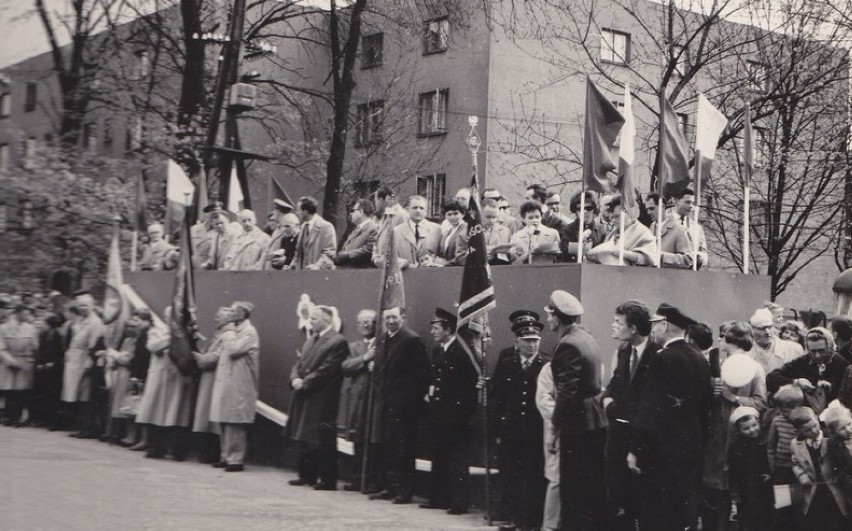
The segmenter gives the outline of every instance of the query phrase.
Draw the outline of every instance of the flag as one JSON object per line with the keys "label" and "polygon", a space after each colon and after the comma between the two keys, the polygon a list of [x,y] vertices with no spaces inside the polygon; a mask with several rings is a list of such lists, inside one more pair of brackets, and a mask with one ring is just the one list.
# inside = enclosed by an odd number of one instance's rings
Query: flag
{"label": "flag", "polygon": [[167,200],[166,219],[166,228],[167,234],[172,234],[179,229],[187,213],[186,206],[191,200],[195,187],[185,173],[181,166],[173,160],[169,158],[167,170],[167,177],[166,196]]}
{"label": "flag", "polygon": [[746,186],[750,186],[755,171],[754,152],[754,140],[751,119],[751,111],[750,104],[747,102],[744,113],[745,114],[744,135],[744,158],[746,169]]}
{"label": "flag", "polygon": [[130,312],[129,303],[122,293],[123,280],[121,259],[119,245],[119,230],[116,226],[113,234],[108,259],[106,286],[103,308],[103,321],[106,326],[105,341],[107,348],[119,349],[125,324]]}
{"label": "flag", "polygon": [[636,130],[635,121],[632,109],[632,101],[629,84],[625,84],[625,89],[623,114],[625,121],[621,131],[619,150],[619,162],[617,188],[621,195],[623,203],[626,208],[632,209],[636,207],[635,186],[633,176],[633,165],[635,158],[635,140]]}
{"label": "flag", "polygon": [[703,94],[699,94],[696,115],[696,126],[695,147],[698,166],[702,182],[695,185],[695,194],[700,194],[702,185],[708,181],[712,167],[712,163],[719,140],[727,125],[728,121],[724,114],[714,107]]}
{"label": "flag", "polygon": [[271,195],[270,193],[271,200],[278,199],[282,200],[294,207],[295,210],[296,205],[295,201],[290,197],[275,177],[272,177],[270,181],[271,185]]}
{"label": "flag", "polygon": [[133,231],[136,232],[145,231],[147,226],[146,215],[146,207],[147,203],[145,194],[144,181],[141,172],[137,176],[135,195],[133,219]]}
{"label": "flag", "polygon": [[689,184],[688,144],[681,130],[678,116],[672,108],[665,95],[661,91],[660,100],[660,114],[661,114],[659,147],[660,153],[658,176],[661,197],[672,197],[679,189],[686,188]]}
{"label": "flag", "polygon": [[612,155],[614,144],[625,121],[624,118],[614,105],[602,94],[594,82],[587,78],[586,103],[583,154],[583,176],[585,188],[606,194],[613,187],[607,174],[618,167],[614,160]]}
{"label": "flag", "polygon": [[227,203],[227,210],[237,215],[241,209],[242,211],[242,204],[244,200],[244,197],[238,176],[236,165],[233,165],[230,176]]}
{"label": "flag", "polygon": [[195,195],[194,193],[190,221],[189,219],[190,225],[194,225],[199,219],[202,219],[204,210],[209,204],[206,170],[202,165],[198,178],[198,181]]}
{"label": "flag", "polygon": [[179,245],[180,251],[172,303],[172,310],[168,325],[170,334],[170,338],[168,354],[183,375],[187,376],[197,372],[197,367],[192,352],[198,350],[197,343],[197,325],[196,308],[194,294],[194,277],[192,263],[192,254],[190,242],[190,224],[186,222],[181,224],[181,232]]}

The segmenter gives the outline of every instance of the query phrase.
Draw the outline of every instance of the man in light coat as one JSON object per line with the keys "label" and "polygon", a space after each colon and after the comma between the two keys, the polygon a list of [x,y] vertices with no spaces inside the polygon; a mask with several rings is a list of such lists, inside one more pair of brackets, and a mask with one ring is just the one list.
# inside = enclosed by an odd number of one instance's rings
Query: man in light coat
{"label": "man in light coat", "polygon": [[[437,265],[435,259],[437,255],[441,240],[441,230],[439,225],[426,219],[427,205],[426,198],[418,195],[414,195],[408,198],[406,210],[408,214],[408,219],[394,227],[393,250],[399,259],[401,268],[429,266]],[[373,260],[375,265],[380,266],[385,262],[386,240],[381,236]]]}
{"label": "man in light coat", "polygon": [[301,197],[298,202],[299,215],[302,222],[302,225],[296,246],[296,254],[290,266],[291,269],[301,270],[306,269],[310,270],[333,269],[337,238],[334,226],[319,215],[318,210],[319,205],[316,199],[312,197]]}
{"label": "man in light coat", "polygon": [[317,306],[311,311],[310,322],[312,331],[305,343],[298,361],[291,370],[290,383],[294,391],[287,428],[288,437],[300,446],[301,453],[298,466],[299,478],[288,482],[292,486],[313,485],[316,490],[336,490],[338,467],[336,444],[336,425],[342,377],[341,364],[349,355],[349,347],[344,337],[335,330],[332,323],[333,313],[331,307]]}
{"label": "man in light coat", "polygon": [[74,436],[93,437],[91,421],[93,412],[89,411],[92,397],[92,384],[90,372],[93,366],[94,353],[100,349],[99,345],[103,342],[104,328],[102,320],[93,310],[95,302],[93,297],[87,291],[82,291],[75,294],[74,306],[79,316],[69,327],[70,339],[66,350],[61,401],[73,404],[79,417],[80,429]]}
{"label": "man in light coat", "polygon": [[226,343],[220,354],[213,388],[209,420],[220,425],[221,461],[213,466],[222,467],[228,472],[237,472],[244,470],[244,461],[247,445],[247,437],[248,427],[255,421],[255,406],[258,395],[259,361],[259,337],[255,328],[249,320],[254,307],[253,303],[242,301],[236,301],[231,308],[234,325],[234,338]]}
{"label": "man in light coat", "polygon": [[29,321],[30,308],[20,304],[16,306],[14,316],[0,325],[0,391],[6,400],[4,425],[18,425],[21,417],[22,407],[27,398],[28,392],[33,388],[34,374],[35,354],[38,347],[38,333],[36,329]]}
{"label": "man in light coat", "polygon": [[244,231],[234,238],[226,255],[223,269],[235,271],[246,270],[261,270],[265,259],[265,253],[270,238],[256,224],[256,217],[253,211],[245,209],[238,214],[238,221]]}
{"label": "man in light coat", "polygon": [[353,227],[335,256],[334,263],[339,267],[361,268],[372,267],[372,257],[378,234],[378,227],[372,219],[374,212],[373,204],[369,201],[363,199],[356,202],[350,210],[350,220]]}
{"label": "man in light coat", "polygon": [[[703,228],[694,222],[695,194],[691,189],[687,188],[674,195],[675,207],[664,220],[661,230],[661,258],[663,267],[689,269],[693,268],[693,259],[697,256],[699,269],[707,265],[708,258],[706,237]],[[650,227],[651,232],[656,236],[657,225],[656,220]],[[697,255],[695,245],[697,241]]]}
{"label": "man in light coat", "polygon": [[166,263],[169,256],[175,249],[172,245],[165,241],[164,236],[165,231],[163,225],[155,223],[148,226],[147,231],[149,239],[148,245],[144,247],[142,256],[139,262],[139,266],[140,270],[162,270],[166,268]]}
{"label": "man in light coat", "polygon": [[190,236],[193,252],[193,262],[196,267],[201,267],[206,263],[215,261],[211,256],[216,250],[216,242],[218,234],[215,227],[216,221],[223,215],[221,202],[214,202],[203,208],[204,219],[190,228]]}

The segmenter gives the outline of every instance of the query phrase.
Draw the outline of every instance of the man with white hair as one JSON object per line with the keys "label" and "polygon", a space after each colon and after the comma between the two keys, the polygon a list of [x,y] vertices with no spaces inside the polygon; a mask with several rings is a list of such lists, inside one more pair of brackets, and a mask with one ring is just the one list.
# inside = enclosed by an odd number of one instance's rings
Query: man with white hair
{"label": "man with white hair", "polygon": [[754,333],[754,345],[749,353],[751,357],[761,365],[767,375],[773,371],[780,368],[787,363],[803,355],[804,351],[798,343],[782,339],[777,336],[774,319],[771,311],[765,308],[760,308],[754,312],[749,321]]}
{"label": "man with white hair", "polygon": [[75,294],[74,306],[80,317],[70,324],[69,332],[71,337],[66,350],[61,401],[75,405],[81,430],[71,436],[86,438],[94,437],[90,406],[92,398],[92,380],[90,372],[94,365],[94,353],[99,350],[103,341],[104,327],[102,320],[93,310],[96,301],[88,291],[80,291]]}
{"label": "man with white hair", "polygon": [[293,207],[288,203],[280,199],[274,199],[274,211],[276,228],[272,233],[265,252],[263,270],[274,269],[281,269],[292,261],[295,253],[300,223],[298,217],[293,212]]}
{"label": "man with white hair", "polygon": [[261,270],[265,259],[265,254],[270,238],[256,224],[256,217],[253,211],[246,209],[239,212],[238,221],[243,230],[232,242],[224,261],[224,269],[236,271],[243,270]]}
{"label": "man with white hair", "polygon": [[142,257],[139,263],[140,270],[161,270],[165,269],[165,264],[169,255],[175,248],[164,240],[164,226],[158,223],[148,225],[147,232],[149,239],[148,245],[144,248]]}

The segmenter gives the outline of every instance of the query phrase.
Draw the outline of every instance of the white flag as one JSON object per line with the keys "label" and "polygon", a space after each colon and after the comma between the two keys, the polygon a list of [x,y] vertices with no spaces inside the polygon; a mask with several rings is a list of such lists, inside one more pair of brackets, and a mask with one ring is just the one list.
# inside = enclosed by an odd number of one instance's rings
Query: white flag
{"label": "white flag", "polygon": [[183,205],[187,205],[191,201],[194,190],[194,186],[180,165],[172,159],[169,158],[167,172],[167,186],[166,195],[168,200]]}
{"label": "white flag", "polygon": [[714,107],[703,94],[699,94],[696,116],[696,124],[695,147],[696,151],[700,152],[703,158],[710,159],[714,158],[717,145],[721,136],[727,125],[728,121],[724,114]]}
{"label": "white flag", "polygon": [[239,182],[236,167],[237,166],[233,164],[229,182],[228,201],[227,210],[237,215],[242,208],[242,205],[244,198]]}

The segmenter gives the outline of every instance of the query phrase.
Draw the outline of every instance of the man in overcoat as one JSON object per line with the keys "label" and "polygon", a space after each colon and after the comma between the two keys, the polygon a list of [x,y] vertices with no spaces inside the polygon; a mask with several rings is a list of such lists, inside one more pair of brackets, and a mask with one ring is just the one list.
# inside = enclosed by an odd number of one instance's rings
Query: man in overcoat
{"label": "man in overcoat", "polygon": [[334,225],[322,218],[318,213],[318,201],[312,197],[301,197],[298,202],[299,215],[302,223],[296,246],[295,256],[291,263],[290,268],[299,270],[308,269],[312,270],[325,269],[333,269],[337,238]]}
{"label": "man in overcoat", "polygon": [[238,213],[238,221],[244,231],[230,241],[228,252],[225,257],[223,269],[235,271],[250,270],[262,270],[265,259],[265,252],[270,239],[256,224],[256,216],[252,210],[244,209]]}
{"label": "man in overcoat", "polygon": [[712,389],[709,364],[701,353],[684,340],[685,329],[696,322],[675,307],[663,302],[652,317],[652,339],[663,347],[652,360],[648,370],[632,432],[631,450],[627,457],[628,466],[632,472],[644,476],[646,494],[640,524],[642,528],[664,531],[696,530],[701,494],[701,474],[710,413],[712,405]]}
{"label": "man in overcoat", "polygon": [[93,310],[95,300],[86,290],[75,293],[74,306],[79,316],[70,323],[68,345],[65,355],[61,401],[72,404],[78,415],[79,431],[72,436],[95,437],[93,421],[94,413],[91,406],[92,396],[92,381],[91,372],[94,365],[94,354],[103,342],[104,326],[100,317]]}
{"label": "man in overcoat", "polygon": [[6,404],[4,425],[19,425],[24,404],[29,397],[29,391],[33,388],[34,376],[35,356],[39,341],[37,329],[28,321],[27,314],[31,314],[31,310],[22,304],[18,304],[12,317],[0,325],[0,392],[5,396]]}
{"label": "man in overcoat", "polygon": [[560,435],[560,493],[562,525],[569,529],[605,529],[606,495],[603,471],[607,421],[601,403],[601,376],[602,356],[598,342],[577,322],[584,311],[579,300],[566,291],[557,290],[552,293],[545,309],[549,326],[559,337],[551,362],[556,399],[552,421]]}
{"label": "man in overcoat", "polygon": [[628,468],[626,459],[630,448],[631,436],[644,385],[651,362],[659,350],[659,346],[650,339],[651,325],[649,308],[640,300],[628,300],[617,307],[611,328],[613,338],[620,342],[615,357],[615,366],[612,377],[606,388],[602,402],[607,415],[608,423],[606,446],[606,476],[608,508],[613,530],[633,530],[641,506],[638,502],[642,491],[641,476],[632,474]]}
{"label": "man in overcoat", "polygon": [[[437,264],[436,260],[441,240],[441,230],[439,225],[426,219],[427,209],[427,201],[425,197],[417,195],[409,196],[406,208],[408,219],[393,228],[394,234],[393,242],[394,248],[389,252],[395,252],[400,261],[400,266],[404,269],[411,267],[433,266]],[[375,265],[381,267],[385,260],[386,236],[379,238],[373,261]]]}
{"label": "man in overcoat", "polygon": [[289,481],[290,486],[313,485],[316,490],[336,490],[338,467],[336,444],[336,425],[342,377],[341,364],[349,353],[349,347],[344,337],[334,329],[332,323],[333,313],[329,306],[315,306],[310,315],[311,331],[303,346],[298,361],[291,369],[290,383],[294,392],[287,427],[287,434],[289,438],[299,444],[301,452],[298,467],[299,478]]}
{"label": "man in overcoat", "polygon": [[447,509],[449,514],[462,514],[467,512],[469,503],[469,452],[472,417],[476,409],[478,373],[468,352],[463,348],[455,334],[457,319],[453,314],[438,307],[431,322],[431,336],[437,343],[432,352],[432,380],[429,390],[429,430],[432,440],[432,465],[430,477],[429,502],[419,507]]}
{"label": "man in overcoat", "polygon": [[352,229],[341,244],[339,251],[334,258],[334,262],[338,267],[359,268],[365,268],[372,267],[372,258],[375,244],[377,240],[378,228],[373,220],[374,210],[373,203],[364,199],[360,199],[352,207],[350,213],[350,220],[352,224]]}
{"label": "man in overcoat", "polygon": [[234,321],[234,338],[226,343],[219,357],[211,400],[210,421],[220,425],[221,433],[220,439],[221,455],[220,467],[224,467],[226,472],[237,472],[244,470],[244,460],[247,447],[247,434],[249,426],[255,422],[255,406],[258,395],[259,361],[259,337],[257,331],[249,319],[254,308],[253,303],[242,301],[232,303],[231,310]]}

